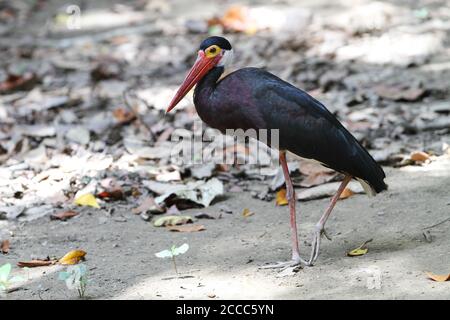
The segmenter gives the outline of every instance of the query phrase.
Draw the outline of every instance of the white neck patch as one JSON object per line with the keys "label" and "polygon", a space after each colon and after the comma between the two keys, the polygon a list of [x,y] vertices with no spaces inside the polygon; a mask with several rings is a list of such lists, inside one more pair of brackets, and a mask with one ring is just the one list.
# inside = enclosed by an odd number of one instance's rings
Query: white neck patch
{"label": "white neck patch", "polygon": [[223,50],[224,53],[223,56],[217,65],[218,66],[226,68],[230,65],[233,59],[233,49],[229,50]]}

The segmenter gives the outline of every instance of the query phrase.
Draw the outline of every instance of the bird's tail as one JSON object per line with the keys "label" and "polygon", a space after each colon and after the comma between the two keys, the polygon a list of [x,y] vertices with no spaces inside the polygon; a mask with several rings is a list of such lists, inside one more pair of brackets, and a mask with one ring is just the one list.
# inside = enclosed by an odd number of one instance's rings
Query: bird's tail
{"label": "bird's tail", "polygon": [[373,158],[364,147],[363,147],[358,143],[359,148],[357,152],[360,159],[360,166],[359,175],[355,177],[361,184],[367,194],[374,195],[388,189],[388,185],[384,181],[386,176],[382,168]]}

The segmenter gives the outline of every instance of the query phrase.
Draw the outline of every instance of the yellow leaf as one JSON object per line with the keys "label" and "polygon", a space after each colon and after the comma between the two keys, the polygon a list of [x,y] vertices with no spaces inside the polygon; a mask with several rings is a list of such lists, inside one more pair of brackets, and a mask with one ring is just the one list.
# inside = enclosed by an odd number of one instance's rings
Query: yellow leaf
{"label": "yellow leaf", "polygon": [[430,272],[426,272],[427,276],[431,279],[438,282],[444,282],[450,280],[450,274],[442,275],[437,275]]}
{"label": "yellow leaf", "polygon": [[280,189],[276,194],[276,205],[281,206],[287,205],[288,203],[288,199],[286,197],[286,189],[282,188],[284,189]]}
{"label": "yellow leaf", "polygon": [[96,199],[94,195],[89,193],[87,194],[82,195],[75,199],[74,203],[78,205],[85,206],[89,206],[97,208],[100,208],[99,204],[98,204]]}
{"label": "yellow leaf", "polygon": [[156,227],[167,226],[172,226],[184,224],[188,223],[192,223],[193,221],[192,217],[188,216],[172,215],[167,215],[169,216],[165,216],[161,217],[154,221],[153,225]]}
{"label": "yellow leaf", "polygon": [[242,215],[245,217],[248,217],[254,215],[254,212],[250,211],[251,210],[247,208],[246,207],[243,211]]}
{"label": "yellow leaf", "polygon": [[82,260],[83,260],[85,255],[86,255],[86,252],[82,250],[73,250],[69,252],[60,259],[59,258],[59,263],[63,265],[72,265],[76,264]]}
{"label": "yellow leaf", "polygon": [[340,199],[346,199],[353,195],[354,195],[354,193],[351,189],[347,188],[345,188],[341,194],[339,198]]}
{"label": "yellow leaf", "polygon": [[365,249],[359,248],[352,250],[346,254],[349,256],[360,256],[366,254],[368,252],[368,248],[363,248]]}

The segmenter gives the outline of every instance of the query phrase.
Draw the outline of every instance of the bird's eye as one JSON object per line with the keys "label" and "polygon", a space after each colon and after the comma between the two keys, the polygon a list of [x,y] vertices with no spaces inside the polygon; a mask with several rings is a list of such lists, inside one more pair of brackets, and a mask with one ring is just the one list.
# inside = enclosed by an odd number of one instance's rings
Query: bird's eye
{"label": "bird's eye", "polygon": [[211,58],[215,57],[216,56],[221,52],[221,48],[216,45],[213,45],[205,49],[205,53],[206,57]]}

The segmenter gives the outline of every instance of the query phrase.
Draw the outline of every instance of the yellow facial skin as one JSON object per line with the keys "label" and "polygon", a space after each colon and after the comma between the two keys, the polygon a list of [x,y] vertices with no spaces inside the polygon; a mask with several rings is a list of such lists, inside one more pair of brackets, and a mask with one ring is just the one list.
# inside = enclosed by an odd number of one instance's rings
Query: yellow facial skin
{"label": "yellow facial skin", "polygon": [[213,45],[204,50],[206,58],[213,58],[218,55],[221,51],[222,50],[219,46],[215,45]]}

